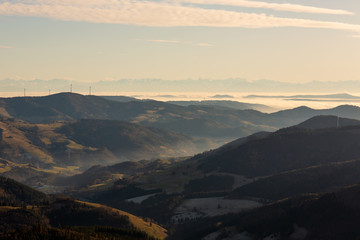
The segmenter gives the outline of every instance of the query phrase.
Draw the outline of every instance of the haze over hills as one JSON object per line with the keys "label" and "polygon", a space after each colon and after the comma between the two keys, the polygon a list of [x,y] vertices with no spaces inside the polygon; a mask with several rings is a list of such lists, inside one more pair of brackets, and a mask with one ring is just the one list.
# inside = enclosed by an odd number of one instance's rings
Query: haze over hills
{"label": "haze over hills", "polygon": [[[358,172],[360,168],[357,149],[360,130],[360,121],[332,116],[317,116],[295,126],[279,130],[273,133],[264,132],[236,140],[218,149],[200,154],[192,158],[173,161],[158,160],[154,161],[126,162],[108,166],[96,166],[83,173],[74,176],[49,179],[48,183],[55,184],[65,189],[72,189],[68,193],[81,198],[115,207],[143,217],[149,217],[174,228],[170,239],[198,239],[210,234],[226,236],[242,234],[250,239],[277,234],[287,237],[298,232],[298,228],[305,229],[308,237],[315,233],[323,237],[325,227],[328,222],[324,221],[324,228],[318,229],[302,221],[306,219],[311,222],[317,213],[312,206],[318,206],[318,199],[322,199],[321,204],[332,204],[336,210],[340,200],[334,200],[321,193],[329,191],[338,191],[344,186],[356,183],[360,180]],[[46,235],[51,229],[60,235],[65,220],[71,226],[79,226],[80,216],[92,216],[88,221],[88,225],[99,224],[117,228],[123,226],[109,224],[114,221],[121,222],[123,212],[115,213],[113,209],[66,198],[51,200],[48,215],[38,216],[30,221],[46,226]],[[122,135],[116,129],[122,129],[127,123],[110,120],[87,120],[56,124],[61,124],[54,130],[46,130],[54,134],[62,134],[73,141],[72,146],[90,146],[96,149],[107,145],[110,152],[132,142],[130,137],[120,141],[112,141],[110,136]],[[35,130],[32,124],[8,120],[3,120],[9,122],[31,140],[32,133],[26,129]],[[338,228],[334,228],[334,234],[342,234],[352,227],[340,224]],[[75,209],[77,215],[64,210],[58,211],[57,205]],[[340,190],[347,194],[349,203],[357,190]],[[353,207],[347,206],[343,209],[332,213],[331,218],[341,217],[340,212]],[[21,211],[7,210],[10,216],[28,214]],[[92,227],[85,232],[71,228],[77,234],[92,234]],[[41,133],[48,124],[37,124],[37,131]],[[10,223],[17,226],[27,224],[23,221]],[[305,197],[296,197],[300,194],[319,193]],[[130,123],[130,127],[136,127],[131,136],[136,136],[137,126]],[[294,198],[284,201],[276,202],[284,198]],[[100,213],[103,217],[101,222],[97,217]],[[244,206],[245,211],[240,209],[234,206]],[[286,213],[275,218],[280,211]],[[221,225],[209,227],[220,221]],[[144,133],[152,128],[139,130]],[[45,225],[48,217],[51,225]],[[32,227],[29,233],[38,231]],[[165,133],[165,140],[171,137]],[[111,133],[107,132],[107,128],[112,129]],[[231,211],[234,215],[225,215]],[[232,199],[224,199],[227,195]],[[224,231],[228,226],[232,229]],[[270,224],[273,220],[278,223]]]}
{"label": "haze over hills", "polygon": [[300,123],[306,120],[315,116],[324,115],[332,115],[337,116],[343,118],[357,119],[358,121],[360,118],[360,108],[356,106],[348,105],[341,105],[334,108],[326,109],[314,109],[304,106],[286,110],[279,111],[268,115],[268,116],[263,119],[267,124],[274,126],[278,126],[279,128],[292,126]]}
{"label": "haze over hills", "polygon": [[[216,172],[249,176],[254,177],[265,176],[298,169],[302,171],[307,171],[307,167],[311,167],[315,166],[319,167],[328,168],[345,167],[351,165],[337,165],[339,162],[357,159],[359,155],[356,147],[358,143],[357,138],[358,137],[360,122],[355,120],[339,118],[339,127],[337,127],[337,117],[333,116],[319,116],[311,119],[291,128],[282,129],[274,133],[263,132],[233,141],[217,149],[199,154],[190,159],[183,162],[183,166],[192,166],[182,170],[188,172],[194,171],[194,177],[197,178],[203,174]],[[92,170],[93,174],[98,171],[106,171],[114,173],[123,173],[120,168],[114,166],[112,167],[102,167]],[[160,165],[162,169],[166,165],[170,167],[169,171],[170,177],[175,177],[171,169],[177,172],[181,171],[176,164],[172,169],[171,164]],[[131,170],[133,173],[145,167],[143,163],[138,163],[136,168]],[[188,178],[192,175],[189,173],[184,177]]]}
{"label": "haze over hills", "polygon": [[0,100],[1,112],[3,117],[12,117],[35,123],[42,122],[63,121],[81,119],[103,119],[129,121],[134,123],[161,128],[174,131],[196,137],[205,137],[230,139],[249,134],[264,129],[273,130],[273,127],[264,125],[257,125],[248,121],[241,116],[262,115],[262,113],[254,111],[243,111],[227,108],[223,108],[207,106],[191,106],[185,107],[157,101],[117,102],[94,96],[85,96],[77,94],[67,93],[62,93],[44,97],[20,98],[4,98]]}
{"label": "haze over hills", "polygon": [[251,109],[263,112],[273,112],[277,109],[261,104],[255,104],[239,102],[235,101],[223,100],[204,100],[202,101],[168,101],[168,103],[170,103],[182,106],[198,105],[203,106],[215,106],[232,108],[242,110]]}
{"label": "haze over hills", "polygon": [[[128,159],[135,160],[190,155],[215,147],[211,142],[189,138],[180,134],[170,133],[159,129],[145,128],[138,125],[134,125],[114,121],[82,120],[82,122],[69,124],[65,127],[63,123],[33,125],[22,123],[14,127],[10,120],[3,124],[3,128],[12,129],[15,138],[4,137],[4,142],[14,146],[10,150],[3,152],[5,164],[10,164],[5,171],[8,176],[23,181],[35,176],[42,178],[48,176],[47,172],[38,172],[36,168],[60,167],[60,169],[53,169],[51,173],[58,172],[65,174],[79,173],[68,168],[77,164],[81,169],[99,164],[105,165]],[[13,117],[35,122],[39,121],[48,122],[56,120],[95,119],[120,119],[190,134],[194,136],[215,139],[221,136],[227,139],[236,138],[259,131],[272,131],[280,127],[298,123],[302,120],[318,114],[334,114],[341,116],[360,118],[360,111],[358,107],[346,105],[331,109],[319,110],[303,107],[266,114],[253,110],[239,110],[214,106],[190,106],[186,107],[154,101],[122,102],[111,101],[95,96],[86,96],[69,93],[64,93],[44,97],[22,98],[1,98],[1,112],[4,117]],[[220,169],[231,169],[231,171],[239,171],[239,165],[231,166],[222,165],[224,161],[235,161],[237,153],[232,152],[226,153],[221,149],[218,154],[223,154],[222,159],[234,158],[231,160],[223,160],[219,163],[212,161],[204,162],[202,166],[206,169],[212,164]],[[329,127],[337,125],[337,117],[322,117],[324,119],[310,120],[300,127]],[[258,152],[265,151],[267,145],[269,151],[274,148],[278,141],[272,143],[271,136],[286,134],[280,132],[264,138],[267,134],[261,136],[260,147],[255,147]],[[348,120],[340,118],[340,126],[357,124],[355,120]],[[293,133],[294,138],[306,135],[302,130]],[[26,173],[22,164],[35,164],[27,168]],[[268,169],[269,173],[276,173],[277,166],[272,165],[273,172]],[[275,152],[267,152],[266,155],[275,158]],[[285,165],[279,163],[279,168],[286,170]],[[313,142],[320,143],[313,137]],[[296,167],[307,167],[303,164]],[[14,156],[20,156],[13,161]]]}
{"label": "haze over hills", "polygon": [[[243,138],[238,139],[223,146],[217,149],[199,154],[188,160],[184,161],[184,164],[196,166],[198,170],[209,172],[215,171],[232,173],[244,175],[250,175],[261,176],[296,169],[302,169],[311,166],[329,166],[326,164],[334,164],[338,162],[356,159],[358,156],[358,152],[354,146],[359,143],[356,140],[360,121],[342,118],[338,118],[334,116],[317,116],[291,128],[282,129],[274,133],[266,132],[262,132]],[[122,173],[121,168],[113,166],[114,167],[102,167],[91,170],[93,171],[109,171],[115,173]],[[144,163],[136,163],[136,167],[129,172],[135,172],[145,167]],[[341,152],[343,155],[335,154],[332,152]],[[256,161],[256,166],[252,166],[252,161]],[[271,165],[271,167],[263,167],[266,165]],[[302,149],[307,149],[302,154]]]}
{"label": "haze over hills", "polygon": [[[307,217],[311,220],[318,212],[308,206],[314,203],[323,196],[324,192],[339,191],[345,186],[358,183],[360,179],[358,172],[360,167],[358,156],[359,121],[355,120],[339,118],[335,116],[317,116],[293,127],[282,129],[273,133],[261,133],[237,140],[219,148],[182,161],[128,162],[110,166],[96,166],[81,174],[72,177],[57,179],[57,185],[72,185],[72,195],[128,211],[136,215],[153,218],[157,221],[173,228],[170,239],[200,239],[209,234],[228,236],[246,235],[250,239],[258,239],[260,233],[262,237],[280,233],[286,239],[300,228],[305,228],[308,234],[318,233],[325,234],[324,229],[318,230],[300,220]],[[334,201],[325,197],[321,204],[337,204],[343,200]],[[331,212],[331,220],[341,216],[341,212]],[[343,227],[350,231],[351,226],[339,224],[339,228],[334,227],[334,232]],[[122,173],[123,178],[116,181],[110,179]],[[300,211],[308,211],[306,216],[301,215]],[[297,197],[302,194],[308,194],[308,197]],[[252,220],[247,224],[243,225],[248,219]],[[349,195],[355,196],[357,190]],[[266,231],[262,233],[265,223]],[[278,224],[270,224],[272,220]]]}
{"label": "haze over hills", "polygon": [[239,78],[235,79],[197,79],[175,80],[151,79],[121,79],[113,81],[101,81],[89,83],[73,81],[62,79],[42,80],[38,79],[32,80],[22,80],[6,79],[0,80],[3,92],[16,92],[20,95],[23,95],[23,89],[26,88],[28,92],[42,92],[46,94],[50,88],[53,92],[61,92],[70,90],[70,84],[72,84],[75,90],[79,92],[88,93],[89,85],[99,94],[104,95],[104,93],[120,94],[126,92],[206,92],[210,93],[229,92],[257,93],[272,92],[278,94],[279,92],[292,93],[301,93],[308,92],[309,88],[314,92],[320,93],[339,92],[347,92],[347,91],[360,88],[359,81],[344,81],[324,82],[318,81],[299,83],[282,82],[270,80],[261,80],[251,81]]}
{"label": "haze over hills", "polygon": [[253,110],[239,110],[214,106],[181,106],[157,101],[117,102],[94,96],[86,96],[70,93],[62,93],[44,97],[14,98],[2,98],[0,101],[0,112],[3,117],[12,117],[36,123],[43,122],[61,121],[83,119],[104,119],[128,121],[148,126],[156,127],[177,132],[195,137],[205,137],[213,139],[222,139],[220,143],[261,131],[273,131],[278,128],[295,125],[307,119],[317,115],[335,115],[348,118],[360,119],[360,108],[355,106],[345,105],[330,109],[317,110],[306,107],[300,107],[268,114]]}
{"label": "haze over hills", "polygon": [[352,99],[360,99],[360,97],[359,96],[355,96],[347,93],[340,93],[338,94],[325,94],[319,95],[321,94],[315,95],[316,94],[298,95],[288,95],[290,96],[282,95],[249,95],[244,98],[277,98],[296,99],[333,99],[337,100]]}
{"label": "haze over hills", "polygon": [[285,0],[77,0],[0,0],[0,240],[360,240],[360,18],[360,0],[337,1]]}
{"label": "haze over hills", "polygon": [[192,138],[177,133],[150,127],[145,127],[135,124],[113,120],[80,120],[76,122],[67,124],[62,127],[59,132],[64,134],[70,139],[85,146],[89,146],[97,148],[106,148],[112,152],[116,157],[127,159],[149,159],[163,157],[179,157],[192,155],[202,150],[201,149]]}
{"label": "haze over hills", "polygon": [[[2,175],[15,178],[49,192],[61,192],[84,200],[107,205],[146,218],[151,218],[170,227],[174,239],[197,238],[201,235],[225,231],[222,226],[236,227],[227,233],[243,234],[246,230],[250,239],[278,234],[286,237],[297,231],[297,227],[290,227],[286,224],[271,225],[263,232],[262,218],[284,221],[301,226],[311,235],[317,231],[300,221],[299,209],[309,212],[311,222],[312,209],[294,204],[289,208],[284,198],[295,198],[286,201],[297,201],[299,194],[322,194],[329,191],[337,191],[345,186],[360,182],[359,169],[360,108],[346,105],[330,109],[317,110],[306,107],[301,107],[268,114],[253,110],[243,110],[222,106],[200,105],[179,106],[174,104],[154,101],[114,101],[98,97],[67,93],[44,97],[24,98],[1,98],[1,162]],[[72,228],[79,225],[79,218],[64,210],[58,211],[56,206],[61,205],[67,208],[74,208],[79,216],[92,215],[89,225],[98,224],[118,228],[108,223],[114,218],[121,222],[123,213],[104,207],[66,198],[55,200],[47,207],[49,216],[36,215],[33,221],[46,226],[46,235],[50,229],[60,234],[65,220],[69,223],[74,234],[89,234]],[[209,141],[203,141],[193,136],[213,138],[220,136],[238,138],[216,149],[197,154],[204,149],[210,149]],[[289,213],[292,217],[268,218],[268,211],[278,213],[278,207],[280,212]],[[187,227],[197,234],[196,226],[205,231],[198,235],[187,235]],[[164,129],[171,129],[180,132],[193,132],[191,137]],[[304,198],[306,203],[317,204],[317,198]],[[219,219],[224,223],[214,228],[208,228],[207,221],[215,226]],[[251,223],[239,226],[236,222],[246,222],[246,219],[253,219]],[[125,159],[142,161],[118,163]],[[233,129],[243,128],[241,135]],[[19,211],[10,214],[30,214]],[[46,219],[50,219],[50,225],[46,225]],[[104,216],[101,221],[96,216]],[[74,218],[74,222],[65,219]],[[93,234],[94,228],[88,231]]]}
{"label": "haze over hills", "polygon": [[195,141],[191,138],[180,134],[130,123],[111,120],[90,120],[44,124],[34,124],[13,120],[0,120],[1,133],[0,143],[1,151],[0,158],[1,174],[31,184],[54,174],[73,174],[97,164],[109,165],[127,160],[133,160],[150,159],[162,157],[166,158],[171,157],[189,156],[199,152],[206,146],[207,142]]}
{"label": "haze over hills", "polygon": [[[303,107],[266,114],[253,110],[237,110],[229,108],[221,108],[214,106],[191,106],[185,107],[156,101],[122,102],[111,101],[95,96],[85,96],[77,94],[67,93],[63,93],[44,97],[22,98],[5,98],[1,99],[1,113],[3,117],[12,117],[32,122],[48,122],[62,120],[89,119],[93,118],[98,119],[118,119],[149,126],[153,126],[182,133],[189,134],[196,137],[223,138],[229,139],[248,135],[254,132],[266,130],[267,131],[286,126],[294,125],[315,115],[334,115],[360,119],[360,108],[353,106],[341,106],[331,109],[319,110]],[[206,142],[202,148],[206,150]]]}

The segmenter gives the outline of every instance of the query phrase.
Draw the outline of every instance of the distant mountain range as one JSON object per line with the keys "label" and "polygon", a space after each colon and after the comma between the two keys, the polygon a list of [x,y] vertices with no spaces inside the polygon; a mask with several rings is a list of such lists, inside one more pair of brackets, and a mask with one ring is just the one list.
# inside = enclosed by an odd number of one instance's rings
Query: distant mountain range
{"label": "distant mountain range", "polygon": [[55,121],[65,121],[83,119],[102,119],[128,121],[133,123],[160,128],[177,132],[195,137],[206,137],[214,139],[224,139],[229,140],[248,135],[260,131],[272,131],[278,128],[290,126],[298,124],[303,121],[317,115],[335,115],[341,117],[356,119],[360,119],[360,108],[355,106],[345,105],[330,109],[317,110],[306,107],[300,107],[268,114],[253,110],[240,110],[223,106],[197,105],[181,106],[173,104],[155,101],[140,101],[120,102],[108,100],[101,97],[91,96],[87,96],[71,93],[63,93],[42,97],[34,97],[0,98],[0,115],[9,118],[14,118],[36,123],[47,123]]}
{"label": "distant mountain range", "polygon": [[347,93],[342,93],[338,94],[334,94],[316,95],[292,95],[288,96],[284,95],[249,95],[244,98],[277,98],[296,99],[331,99],[335,100],[344,99],[352,99],[350,100],[356,99],[360,99],[360,97],[359,96],[355,96]]}
{"label": "distant mountain range", "polygon": [[334,108],[317,110],[309,108],[304,106],[295,108],[294,109],[284,110],[274,113],[267,115],[264,120],[266,123],[272,126],[285,127],[296,125],[306,120],[315,116],[326,115],[330,115],[337,116],[343,118],[348,118],[353,119],[360,120],[360,108],[356,106],[348,105],[341,105]]}
{"label": "distant mountain range", "polygon": [[273,112],[277,109],[261,104],[255,104],[239,102],[235,101],[221,100],[205,100],[201,101],[168,101],[168,103],[170,103],[182,106],[198,105],[203,106],[214,106],[232,108],[236,109],[241,110],[251,109],[263,112]]}
{"label": "distant mountain range", "polygon": [[101,97],[91,96],[69,93],[62,93],[43,97],[32,97],[4,98],[0,99],[0,114],[4,117],[11,117],[35,123],[47,123],[55,121],[65,121],[81,119],[102,119],[127,121],[148,126],[156,127],[177,132],[195,137],[205,137],[230,139],[249,134],[263,129],[270,130],[275,130],[272,126],[258,125],[248,121],[249,118],[256,118],[256,115],[263,115],[262,113],[249,110],[242,111],[231,108],[222,108],[214,106],[196,106],[194,105],[186,107],[173,104],[155,101],[141,101],[121,102],[108,100]]}
{"label": "distant mountain range", "polygon": [[89,86],[92,86],[92,92],[99,95],[109,94],[122,94],[125,92],[155,92],[159,93],[180,92],[200,92],[213,93],[214,96],[229,95],[224,93],[265,93],[263,92],[272,93],[305,93],[311,91],[318,93],[341,92],[350,92],[360,88],[360,81],[354,81],[322,82],[318,81],[299,83],[282,82],[270,80],[261,80],[249,81],[239,78],[232,79],[221,79],[217,80],[211,79],[197,79],[175,80],[151,79],[123,79],[110,81],[86,82],[79,82],[71,80],[60,79],[44,80],[37,79],[33,80],[22,80],[6,79],[0,80],[1,91],[8,92],[18,93],[18,96],[23,96],[24,87],[28,94],[41,92],[48,95],[49,90],[54,93],[69,91],[71,83],[74,92],[85,93],[89,93]]}
{"label": "distant mountain range", "polygon": [[288,95],[290,96],[284,95],[249,95],[244,98],[248,98],[248,99],[252,98],[269,99],[281,99],[287,101],[309,102],[323,102],[342,103],[354,103],[358,104],[359,101],[360,103],[360,97],[352,95],[345,93],[341,94],[337,94],[315,95]]}
{"label": "distant mountain range", "polygon": [[[222,100],[204,100],[200,101],[167,101],[167,103],[183,106],[197,105],[204,106],[214,106],[230,108],[241,110],[251,109],[263,112],[272,112],[276,111],[276,108],[275,108],[261,104],[257,104],[245,103],[236,101]],[[108,100],[109,100],[121,102],[142,101],[153,101],[148,99],[146,100],[123,96],[99,96]],[[216,97],[219,98],[221,97]]]}

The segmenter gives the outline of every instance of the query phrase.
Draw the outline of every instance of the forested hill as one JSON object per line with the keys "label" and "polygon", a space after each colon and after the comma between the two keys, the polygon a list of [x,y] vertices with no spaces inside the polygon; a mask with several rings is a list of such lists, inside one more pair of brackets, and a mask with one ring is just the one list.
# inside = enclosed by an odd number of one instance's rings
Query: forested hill
{"label": "forested hill", "polygon": [[106,239],[130,239],[134,240],[147,239],[164,239],[167,235],[167,231],[149,219],[145,220],[128,213],[98,204],[89,203],[62,196],[47,196],[15,181],[7,178],[0,177],[0,239],[9,240],[22,239],[20,240],[39,239],[63,239],[67,240],[84,239],[91,239],[95,240]]}
{"label": "forested hill", "polygon": [[360,157],[360,125],[335,128],[313,129],[297,127],[285,128],[264,137],[254,139],[238,145],[199,155],[195,157],[201,162],[200,169],[210,172],[214,170],[251,176],[261,176],[279,173],[285,171],[321,164],[351,160]]}

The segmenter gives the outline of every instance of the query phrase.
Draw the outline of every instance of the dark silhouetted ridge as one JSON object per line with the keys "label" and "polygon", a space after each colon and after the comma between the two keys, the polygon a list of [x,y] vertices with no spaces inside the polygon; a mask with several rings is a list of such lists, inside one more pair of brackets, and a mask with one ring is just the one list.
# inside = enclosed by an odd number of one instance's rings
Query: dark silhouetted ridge
{"label": "dark silhouetted ridge", "polygon": [[340,118],[336,116],[333,116],[330,115],[326,116],[317,116],[303,122],[296,126],[299,127],[313,129],[330,128],[334,127],[338,127],[351,126],[360,125],[360,121],[358,120],[351,119],[345,118]]}
{"label": "dark silhouetted ridge", "polygon": [[338,162],[355,159],[360,155],[360,126],[347,126],[349,127],[320,129],[290,128],[282,129],[264,138],[246,142],[234,148],[229,149],[225,151],[215,151],[205,154],[197,156],[201,163],[200,168],[210,172],[215,170],[234,173],[251,176],[261,176],[280,173],[280,172],[322,164],[334,162]]}

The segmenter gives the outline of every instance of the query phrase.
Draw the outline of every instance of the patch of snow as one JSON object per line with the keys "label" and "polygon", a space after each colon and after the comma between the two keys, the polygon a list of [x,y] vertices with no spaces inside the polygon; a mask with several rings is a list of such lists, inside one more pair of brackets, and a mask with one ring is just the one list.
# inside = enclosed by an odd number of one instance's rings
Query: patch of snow
{"label": "patch of snow", "polygon": [[150,194],[137,197],[128,199],[126,201],[135,203],[140,204],[145,200],[152,196],[156,195],[158,193],[152,193],[154,194]]}
{"label": "patch of snow", "polygon": [[175,209],[175,215],[171,219],[172,222],[176,224],[182,223],[191,220],[203,217],[210,217],[232,213],[237,213],[246,210],[252,209],[263,205],[260,202],[251,200],[227,199],[220,197],[214,197],[212,198],[197,198],[185,200],[180,206]]}

